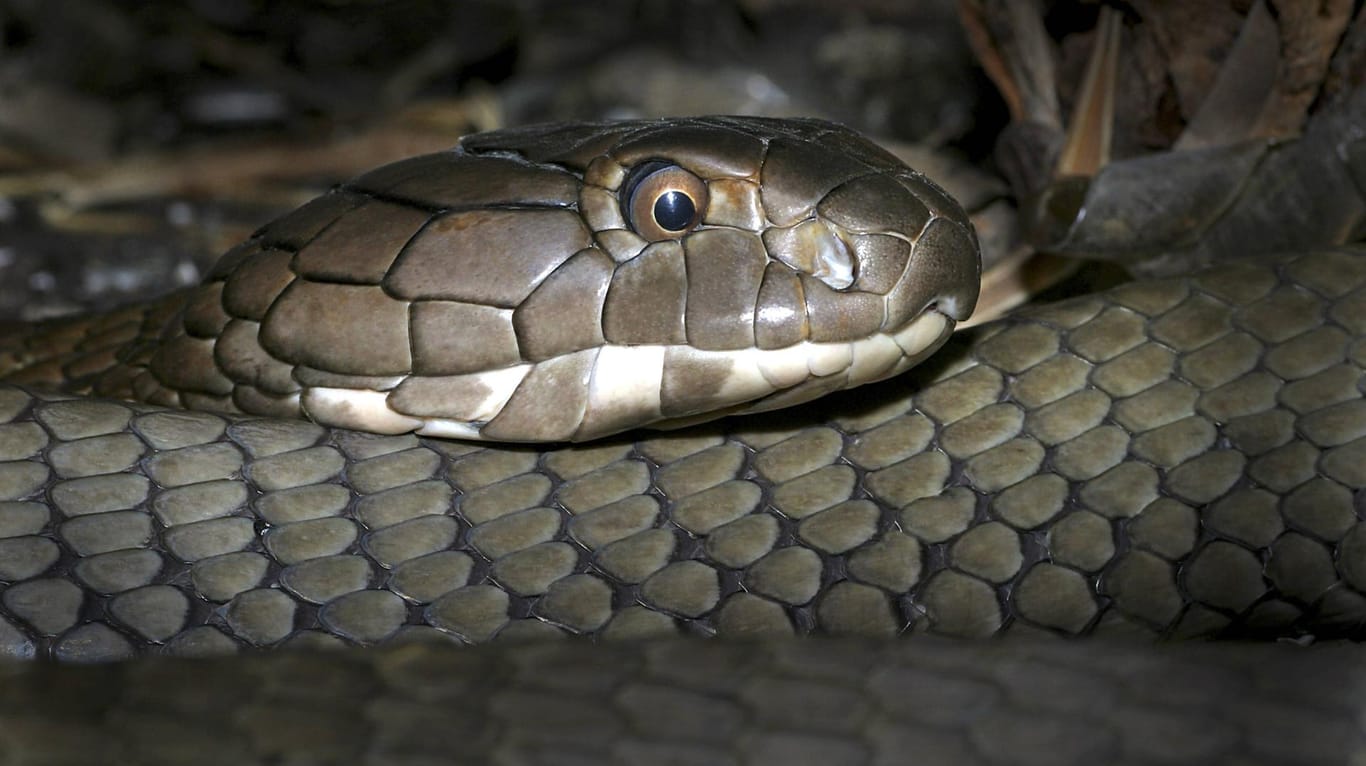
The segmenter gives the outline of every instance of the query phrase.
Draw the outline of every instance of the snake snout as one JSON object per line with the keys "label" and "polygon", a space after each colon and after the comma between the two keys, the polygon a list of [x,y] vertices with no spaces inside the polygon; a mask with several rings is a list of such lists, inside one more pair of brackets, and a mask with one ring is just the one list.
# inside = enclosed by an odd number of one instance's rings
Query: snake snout
{"label": "snake snout", "polygon": [[905,274],[888,297],[888,326],[897,326],[929,310],[935,310],[956,321],[965,321],[974,312],[980,289],[980,256],[972,231],[948,219],[938,219],[931,222],[915,243]]}
{"label": "snake snout", "polygon": [[[943,189],[864,139],[841,134],[844,148],[858,147],[865,170],[855,173],[843,167],[844,180],[820,185],[827,189],[813,206],[811,218],[788,229],[771,230],[764,238],[779,258],[800,271],[820,275],[832,252],[851,260],[844,272],[851,277],[836,283],[827,277],[820,280],[839,292],[856,292],[884,298],[886,308],[881,331],[895,332],[929,309],[957,321],[968,319],[976,306],[980,277],[980,255],[972,226],[965,212]],[[846,248],[822,247],[827,240],[836,240]]]}
{"label": "snake snout", "polygon": [[973,313],[979,296],[981,272],[980,249],[971,223],[961,208],[936,187],[921,179],[902,179],[918,181],[923,187],[920,198],[928,200],[931,217],[911,239],[910,256],[897,284],[888,294],[887,328],[897,327],[926,311],[932,309],[956,321],[965,321]]}

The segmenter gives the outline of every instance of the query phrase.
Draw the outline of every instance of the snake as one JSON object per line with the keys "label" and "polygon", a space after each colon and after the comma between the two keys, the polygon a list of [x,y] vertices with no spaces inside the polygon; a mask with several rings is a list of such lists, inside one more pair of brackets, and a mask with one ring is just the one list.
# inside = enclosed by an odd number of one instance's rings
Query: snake
{"label": "snake", "polygon": [[[718,117],[540,126],[473,135],[452,151],[403,161],[357,178],[263,228],[220,260],[202,285],[144,305],[16,329],[0,347],[0,654],[61,662],[9,664],[0,728],[13,762],[124,752],[129,762],[173,762],[189,753],[231,762],[354,762],[363,753],[389,763],[453,752],[483,763],[565,758],[739,762],[789,757],[858,764],[917,746],[968,762],[1014,753],[1058,763],[1145,752],[1151,730],[1198,763],[1215,753],[1276,754],[1268,729],[1321,754],[1361,745],[1360,717],[1345,681],[1329,715],[1288,732],[1267,723],[1314,717],[1284,708],[1298,682],[1359,677],[1361,654],[1284,655],[1284,645],[1178,651],[1161,663],[1128,642],[1184,638],[1352,639],[1366,616],[1366,377],[1366,261],[1353,245],[1270,254],[1036,306],[949,336],[974,308],[979,267],[974,234],[961,208],[935,184],[849,130],[821,121]],[[1246,717],[1209,705],[1178,725],[1158,688],[1194,673],[1236,693]],[[1079,667],[1124,677],[1124,694],[1094,697]],[[221,747],[183,735],[198,723],[220,723]],[[952,639],[1041,639],[1020,651]],[[1137,721],[1131,729],[1092,720],[1119,705]],[[1273,679],[1260,685],[1238,680],[1251,667]],[[845,638],[790,644],[779,639],[813,634]],[[346,732],[332,746],[304,731]],[[1042,641],[1084,635],[1117,642]]]}

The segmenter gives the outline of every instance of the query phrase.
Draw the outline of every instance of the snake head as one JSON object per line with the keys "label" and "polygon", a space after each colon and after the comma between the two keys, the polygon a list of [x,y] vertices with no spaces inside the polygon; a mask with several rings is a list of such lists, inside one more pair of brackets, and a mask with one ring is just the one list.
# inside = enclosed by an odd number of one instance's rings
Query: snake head
{"label": "snake head", "polygon": [[[380,431],[510,441],[583,441],[641,426],[674,426],[734,413],[777,408],[897,374],[933,351],[975,306],[980,266],[975,236],[963,210],[934,184],[849,129],[823,121],[713,117],[535,126],[468,136],[451,152],[414,158],[371,172],[267,227],[221,262],[206,286],[227,319],[187,317],[188,337],[220,336],[207,350],[240,409],[287,409],[290,404],[319,422]],[[187,360],[164,352],[152,368],[168,388],[187,382]]]}

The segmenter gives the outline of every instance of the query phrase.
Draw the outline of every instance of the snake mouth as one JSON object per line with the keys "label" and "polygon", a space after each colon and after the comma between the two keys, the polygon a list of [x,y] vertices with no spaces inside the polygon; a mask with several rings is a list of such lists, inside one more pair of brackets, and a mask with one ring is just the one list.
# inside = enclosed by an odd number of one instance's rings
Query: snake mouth
{"label": "snake mouth", "polygon": [[[951,334],[955,321],[937,308],[929,308],[894,330],[880,330],[859,339],[824,342],[805,340],[784,347],[705,350],[683,345],[606,345],[549,361],[549,366],[577,365],[587,391],[576,416],[563,424],[562,430],[534,432],[535,441],[587,441],[639,426],[669,429],[730,415],[778,409],[811,400],[837,390],[884,380],[910,368],[938,349]],[[472,408],[456,411],[446,401],[440,410],[379,413],[395,432],[414,430],[421,435],[504,441],[533,441],[523,435],[488,429],[488,423],[498,423],[525,380],[545,376],[532,364],[469,377],[481,395],[468,397]],[[384,392],[358,398],[353,396],[337,403],[359,410],[370,404],[380,405]],[[402,403],[406,388],[425,385],[420,380],[401,383],[388,404]]]}
{"label": "snake mouth", "polygon": [[923,314],[932,312],[940,315],[951,324],[964,321],[971,315],[974,309],[971,305],[964,307],[963,302],[951,296],[942,299],[933,301],[926,305],[921,313]]}

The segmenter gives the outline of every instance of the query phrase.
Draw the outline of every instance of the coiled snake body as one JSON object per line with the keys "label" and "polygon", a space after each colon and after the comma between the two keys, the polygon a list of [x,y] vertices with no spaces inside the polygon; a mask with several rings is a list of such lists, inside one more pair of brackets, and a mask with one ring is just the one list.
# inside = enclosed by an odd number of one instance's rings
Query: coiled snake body
{"label": "coiled snake body", "polygon": [[[0,645],[8,655],[94,662],[145,653],[216,654],[252,647],[395,643],[402,639],[648,638],[685,633],[746,637],[818,633],[873,635],[1353,636],[1366,614],[1366,400],[1366,262],[1351,248],[1262,259],[1041,306],[959,335],[911,373],[779,412],[563,447],[479,446],[409,433],[537,441],[595,438],[639,425],[784,404],[895,373],[935,348],[975,301],[976,255],[961,210],[940,190],[851,134],[824,124],[716,119],[519,131],[467,139],[463,154],[410,161],[374,172],[271,225],[223,260],[203,288],[151,306],[49,327],[0,346],[12,383],[0,385]],[[463,680],[503,723],[464,739],[472,759],[551,750],[530,731],[512,738],[506,721],[569,714],[572,699],[548,712],[500,684],[545,671],[610,696],[631,684],[593,687],[595,661],[568,648],[505,649]],[[360,662],[364,688],[403,688],[401,708],[425,699],[412,657],[445,663],[439,650],[423,648],[335,661],[343,682]],[[751,693],[702,672],[717,656],[667,645],[645,651],[689,657],[709,695],[737,694],[753,708],[784,693]],[[232,717],[263,760],[285,751],[247,707]],[[197,413],[54,392],[43,383],[75,391],[261,415]],[[925,657],[995,668],[990,658],[926,643]],[[261,678],[329,659],[255,659]],[[628,728],[604,734],[617,758],[639,763]],[[818,655],[796,648],[806,680],[823,679]],[[520,276],[491,278],[482,271],[495,255]],[[450,326],[476,327],[477,345],[456,345]],[[827,654],[833,667],[860,661],[848,644]],[[4,732],[33,748],[43,739],[20,725]],[[916,723],[958,732],[972,717]],[[903,650],[868,649],[904,669]],[[130,728],[120,742],[167,742]],[[301,411],[333,427],[273,417]],[[713,271],[712,257],[740,265],[740,272]]]}

